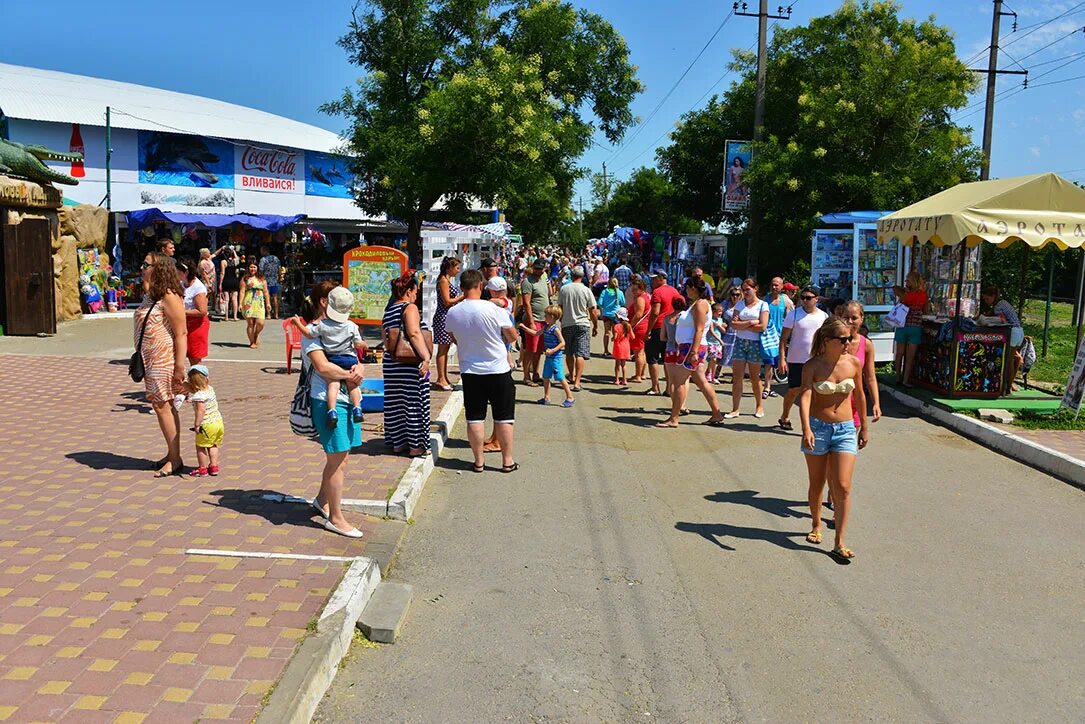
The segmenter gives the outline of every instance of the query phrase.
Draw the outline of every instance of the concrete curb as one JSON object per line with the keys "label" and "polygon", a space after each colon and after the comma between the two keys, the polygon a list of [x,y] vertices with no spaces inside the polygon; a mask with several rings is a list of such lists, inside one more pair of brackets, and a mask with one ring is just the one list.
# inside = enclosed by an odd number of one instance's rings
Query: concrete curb
{"label": "concrete curb", "polygon": [[381,573],[376,562],[368,558],[360,558],[351,564],[320,616],[315,633],[304,640],[291,659],[270,698],[256,719],[259,724],[279,724],[284,722],[304,724],[311,720],[337,672],[339,664],[350,648],[356,624],[381,579]]}
{"label": "concrete curb", "polygon": [[430,455],[412,460],[407,470],[400,479],[390,499],[386,501],[358,499],[342,499],[341,506],[345,509],[370,515],[406,521],[413,515],[413,511],[441,453],[452,429],[463,408],[463,391],[455,391],[450,395],[437,419],[432,422],[438,429],[430,434],[431,443]]}
{"label": "concrete curb", "polygon": [[960,434],[1004,455],[1062,480],[1085,491],[1085,463],[1063,453],[1022,438],[977,419],[960,413],[954,413],[922,401],[891,387],[881,386],[881,392],[907,407],[913,409]]}

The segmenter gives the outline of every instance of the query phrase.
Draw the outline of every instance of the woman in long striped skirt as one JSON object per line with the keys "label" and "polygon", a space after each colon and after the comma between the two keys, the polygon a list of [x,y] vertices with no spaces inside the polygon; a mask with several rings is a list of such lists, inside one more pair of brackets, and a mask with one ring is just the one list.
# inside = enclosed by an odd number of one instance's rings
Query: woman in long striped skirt
{"label": "woman in long striped skirt", "polygon": [[392,350],[386,347],[383,359],[384,393],[384,428],[386,444],[392,447],[393,452],[419,458],[429,453],[430,441],[430,395],[429,352],[421,333],[425,327],[416,304],[418,284],[413,274],[405,274],[392,282],[392,302],[385,311],[382,324],[386,340],[388,329],[402,328],[400,334],[409,341],[423,361],[419,364],[406,364],[396,361]]}

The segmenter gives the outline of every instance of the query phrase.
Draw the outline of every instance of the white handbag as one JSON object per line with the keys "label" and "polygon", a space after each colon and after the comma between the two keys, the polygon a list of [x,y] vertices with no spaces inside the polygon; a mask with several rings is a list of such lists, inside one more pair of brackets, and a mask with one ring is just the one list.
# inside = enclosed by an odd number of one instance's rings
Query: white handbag
{"label": "white handbag", "polygon": [[902,303],[897,303],[888,314],[886,314],[882,321],[883,326],[891,328],[905,327],[909,310],[908,306]]}

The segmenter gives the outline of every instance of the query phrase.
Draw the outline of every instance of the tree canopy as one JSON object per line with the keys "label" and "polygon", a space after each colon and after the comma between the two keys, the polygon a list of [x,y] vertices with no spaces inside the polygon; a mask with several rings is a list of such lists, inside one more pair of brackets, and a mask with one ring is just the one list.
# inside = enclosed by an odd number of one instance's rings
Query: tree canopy
{"label": "tree canopy", "polygon": [[[744,177],[751,190],[753,210],[761,222],[758,242],[759,256],[785,267],[794,259],[808,255],[810,235],[820,214],[844,210],[900,208],[953,185],[976,178],[980,155],[969,139],[968,130],[953,123],[951,112],[966,105],[969,92],[977,86],[975,76],[958,60],[950,30],[933,22],[901,18],[897,2],[847,0],[834,14],[812,19],[807,27],[776,27],[768,52],[764,140],[754,146],[754,161]],[[660,166],[678,191],[681,212],[711,223],[725,219],[720,199],[725,139],[749,139],[752,134],[756,63],[752,53],[737,52],[732,67],[743,75],[720,97],[713,97],[706,108],[685,114],[669,145],[658,152]]]}
{"label": "tree canopy", "polygon": [[367,71],[354,88],[323,109],[349,119],[348,145],[357,178],[356,201],[369,213],[384,213],[408,220],[412,244],[425,214],[442,196],[453,205],[473,199],[507,208],[509,220],[530,237],[548,236],[568,215],[573,185],[579,174],[576,161],[588,147],[593,132],[600,129],[612,143],[618,142],[633,119],[628,105],[641,89],[624,40],[604,18],[557,0],[367,0],[356,8],[349,30],[339,41],[353,63]]}
{"label": "tree canopy", "polygon": [[584,216],[584,229],[589,238],[599,238],[607,236],[614,226],[633,226],[654,232],[693,233],[701,230],[701,224],[694,219],[681,213],[677,191],[665,175],[655,169],[641,167],[636,170],[629,179],[607,187],[602,198],[603,188],[598,179],[593,179],[595,189],[594,208]]}

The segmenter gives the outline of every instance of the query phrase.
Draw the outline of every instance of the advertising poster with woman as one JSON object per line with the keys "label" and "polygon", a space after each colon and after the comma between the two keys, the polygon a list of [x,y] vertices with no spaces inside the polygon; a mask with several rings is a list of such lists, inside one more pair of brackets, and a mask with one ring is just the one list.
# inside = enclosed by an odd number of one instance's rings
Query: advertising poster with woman
{"label": "advertising poster with woman", "polygon": [[744,180],[745,171],[749,168],[752,154],[751,144],[747,141],[726,140],[726,163],[724,177],[724,211],[738,211],[747,209],[749,205],[750,194],[749,189]]}
{"label": "advertising poster with woman", "polygon": [[1061,405],[1074,410],[1076,414],[1080,413],[1083,395],[1085,395],[1085,344],[1082,344],[1078,351],[1077,357],[1068,381]]}

